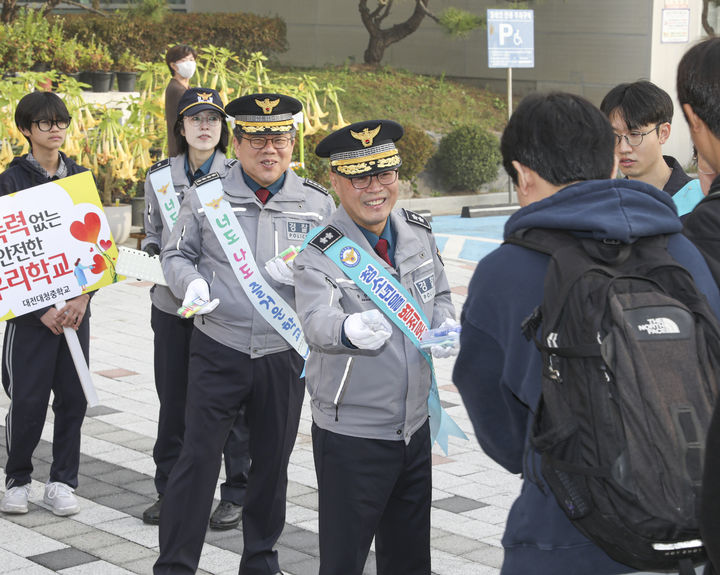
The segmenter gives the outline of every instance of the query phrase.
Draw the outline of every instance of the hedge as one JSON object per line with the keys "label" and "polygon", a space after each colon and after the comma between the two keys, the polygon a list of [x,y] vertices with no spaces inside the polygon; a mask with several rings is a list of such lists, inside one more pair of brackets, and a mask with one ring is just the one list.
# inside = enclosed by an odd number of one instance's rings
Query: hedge
{"label": "hedge", "polygon": [[278,17],[266,17],[248,13],[168,13],[161,23],[120,13],[107,17],[84,14],[55,16],[64,20],[65,37],[76,37],[84,43],[88,43],[93,35],[108,46],[114,59],[129,49],[142,61],[158,61],[162,59],[169,45],[181,43],[193,46],[196,50],[209,45],[222,46],[241,56],[260,51],[267,55],[284,52],[288,50],[285,21]]}

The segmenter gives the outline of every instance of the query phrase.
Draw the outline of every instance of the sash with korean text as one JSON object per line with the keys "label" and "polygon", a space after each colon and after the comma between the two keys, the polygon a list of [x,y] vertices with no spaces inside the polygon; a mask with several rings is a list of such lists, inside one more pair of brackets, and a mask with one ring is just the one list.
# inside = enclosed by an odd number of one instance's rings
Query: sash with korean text
{"label": "sash with korean text", "polygon": [[149,174],[151,184],[159,205],[163,220],[169,232],[171,231],[177,220],[179,209],[179,201],[172,181],[170,163],[170,159],[165,159],[151,167]]}
{"label": "sash with korean text", "polygon": [[260,314],[303,358],[307,357],[309,349],[302,332],[299,320],[294,310],[269,284],[259,271],[246,237],[234,214],[230,205],[225,199],[221,179],[217,173],[212,173],[195,181],[197,194],[209,223],[218,240],[239,283],[253,306]]}
{"label": "sash with korean text", "polygon": [[305,246],[309,243],[318,248],[335,263],[338,268],[364,292],[386,317],[408,337],[431,367],[432,381],[428,401],[430,420],[431,438],[433,442],[437,442],[447,455],[449,435],[467,439],[465,434],[441,406],[432,358],[420,345],[420,339],[423,333],[429,329],[430,325],[421,308],[411,295],[377,260],[331,225],[323,228],[312,230],[307,236]]}

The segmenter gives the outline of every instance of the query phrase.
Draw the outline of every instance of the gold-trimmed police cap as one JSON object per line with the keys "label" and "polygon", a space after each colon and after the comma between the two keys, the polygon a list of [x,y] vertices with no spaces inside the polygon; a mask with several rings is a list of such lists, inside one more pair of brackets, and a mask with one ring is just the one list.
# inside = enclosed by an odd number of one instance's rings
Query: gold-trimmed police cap
{"label": "gold-trimmed police cap", "polygon": [[359,176],[370,175],[398,168],[402,163],[400,156],[395,144],[403,135],[404,131],[401,125],[391,120],[372,120],[355,123],[333,132],[325,138],[316,146],[315,153],[320,157],[329,158],[332,171],[349,178]]}
{"label": "gold-trimmed police cap", "polygon": [[235,127],[248,135],[268,135],[285,134],[293,129],[293,116],[302,110],[302,103],[298,100],[287,95],[271,93],[248,94],[232,101],[225,108],[226,113],[235,118]]}
{"label": "gold-trimmed police cap", "polygon": [[217,91],[209,88],[196,87],[190,88],[184,92],[180,99],[178,106],[178,117],[185,115],[195,115],[201,111],[206,110],[212,110],[218,112],[224,117],[226,116],[221,97]]}

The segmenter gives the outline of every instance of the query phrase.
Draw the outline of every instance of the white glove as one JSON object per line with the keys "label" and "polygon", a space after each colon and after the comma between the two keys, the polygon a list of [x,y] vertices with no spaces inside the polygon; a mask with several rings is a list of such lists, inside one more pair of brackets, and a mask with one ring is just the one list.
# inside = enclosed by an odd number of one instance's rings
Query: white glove
{"label": "white glove", "polygon": [[[451,344],[435,345],[430,348],[431,353],[434,358],[445,358],[455,356],[457,356],[460,348],[459,339],[459,334],[455,333],[453,338],[453,342]],[[450,329],[458,326],[458,322],[452,318],[446,318],[439,327],[439,329]]]}
{"label": "white glove", "polygon": [[209,287],[206,281],[201,278],[197,278],[191,281],[186,290],[183,302],[183,306],[191,306],[196,299],[200,299],[209,302],[200,309],[196,313],[196,315],[208,314],[214,310],[219,304],[220,299],[216,298],[210,301],[209,291]]}
{"label": "white glove", "polygon": [[265,269],[270,277],[277,282],[287,285],[292,286],[295,284],[293,271],[294,265],[294,259],[286,263],[281,257],[276,257],[269,260],[265,263]]}
{"label": "white glove", "polygon": [[391,335],[392,329],[389,323],[383,316],[379,310],[376,309],[352,314],[347,317],[344,323],[344,331],[346,336],[352,344],[361,349],[374,350],[379,349]]}

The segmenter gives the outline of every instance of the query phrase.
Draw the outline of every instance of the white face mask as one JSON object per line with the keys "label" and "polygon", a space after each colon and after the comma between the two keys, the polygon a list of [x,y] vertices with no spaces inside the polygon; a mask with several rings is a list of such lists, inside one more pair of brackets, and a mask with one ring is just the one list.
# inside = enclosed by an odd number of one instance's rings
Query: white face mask
{"label": "white face mask", "polygon": [[196,70],[196,61],[183,61],[176,63],[177,71],[180,76],[186,79],[191,78],[194,74]]}

